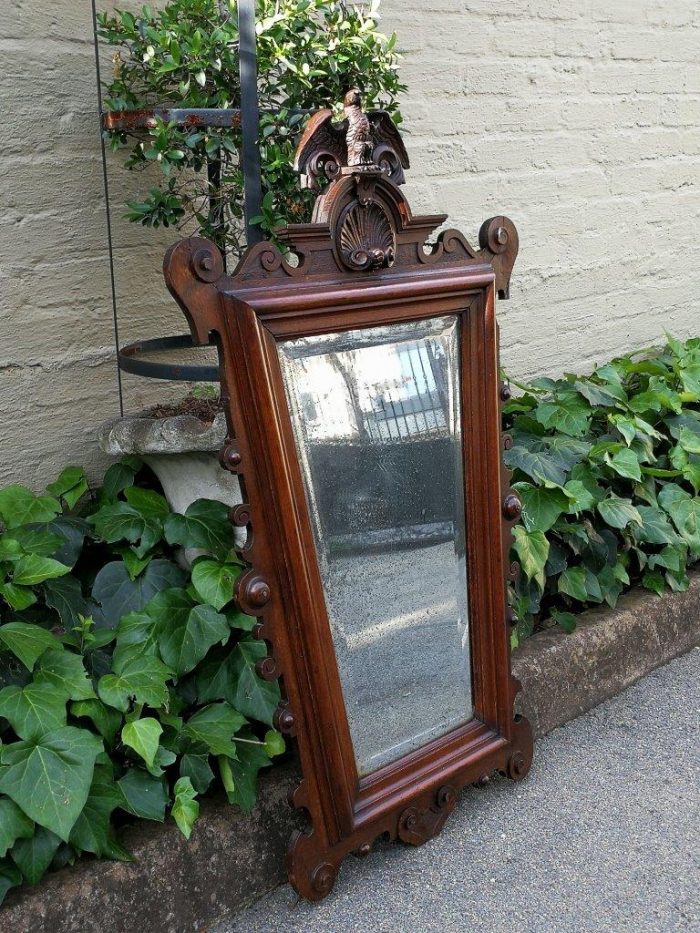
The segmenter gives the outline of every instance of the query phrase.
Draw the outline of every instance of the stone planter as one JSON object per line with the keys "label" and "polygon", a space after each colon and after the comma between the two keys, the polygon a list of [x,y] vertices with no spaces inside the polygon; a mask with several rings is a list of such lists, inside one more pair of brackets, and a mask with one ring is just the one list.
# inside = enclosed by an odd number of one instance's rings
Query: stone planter
{"label": "stone planter", "polygon": [[[203,498],[216,500],[232,506],[242,501],[238,477],[220,467],[218,456],[226,437],[225,416],[221,412],[210,425],[191,415],[185,415],[159,419],[146,416],[130,416],[114,419],[104,424],[99,433],[99,445],[104,452],[116,457],[131,453],[140,456],[158,477],[172,510],[182,514],[193,501]],[[236,528],[236,542],[243,545],[245,538],[245,530]],[[197,552],[187,553],[186,558],[191,561]]]}

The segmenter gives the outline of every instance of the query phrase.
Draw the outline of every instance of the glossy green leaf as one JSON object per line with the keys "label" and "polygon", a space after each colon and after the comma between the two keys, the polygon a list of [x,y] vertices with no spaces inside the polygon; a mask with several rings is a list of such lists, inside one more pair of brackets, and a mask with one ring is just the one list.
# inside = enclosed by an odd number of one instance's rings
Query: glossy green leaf
{"label": "glossy green leaf", "polygon": [[130,768],[117,784],[121,797],[120,807],[135,816],[145,819],[161,822],[165,820],[165,809],[168,801],[168,797],[164,779],[155,777],[139,768]]}
{"label": "glossy green leaf", "polygon": [[212,754],[236,757],[236,750],[233,740],[233,736],[246,722],[245,718],[226,702],[219,702],[205,707],[192,715],[184,726],[183,734],[196,743],[204,745]]}
{"label": "glossy green leaf", "polygon": [[523,505],[522,519],[527,531],[548,531],[563,512],[567,511],[570,501],[566,494],[558,488],[547,488],[531,485],[527,483],[516,483],[515,488]]}
{"label": "glossy green leaf", "polygon": [[154,518],[165,519],[170,513],[170,507],[164,496],[152,490],[146,489],[136,486],[132,486],[125,489],[125,496],[128,504],[146,518]]}
{"label": "glossy green leaf", "polygon": [[172,809],[172,815],[181,832],[186,839],[190,838],[193,826],[199,814],[199,804],[196,798],[196,792],[189,777],[185,776],[178,779],[174,787],[174,793],[175,797]]}
{"label": "glossy green leaf", "polygon": [[0,800],[0,859],[5,857],[7,853],[18,839],[30,838],[34,833],[34,824],[14,801],[3,796]]}
{"label": "glossy green leaf", "polygon": [[189,777],[195,790],[200,794],[206,793],[215,777],[209,762],[210,754],[206,751],[200,755],[194,752],[187,752],[183,754],[180,760],[179,771],[181,776],[185,777]]}
{"label": "glossy green leaf", "polygon": [[203,558],[197,561],[192,568],[192,583],[197,593],[202,601],[214,607],[217,611],[222,609],[233,597],[233,591],[234,583],[243,570],[240,566]]}
{"label": "glossy green leaf", "polygon": [[32,670],[40,656],[48,649],[60,647],[60,641],[51,633],[37,625],[21,622],[11,622],[0,626],[0,642],[20,660],[28,670]]}
{"label": "glossy green leaf", "polygon": [[95,760],[103,748],[102,740],[86,730],[67,725],[39,738],[4,745],[0,751],[0,792],[8,796],[35,822],[46,827],[67,842],[72,827],[86,802],[93,774]]}
{"label": "glossy green leaf", "polygon": [[607,498],[602,500],[597,506],[598,511],[605,522],[612,528],[623,529],[631,522],[642,525],[642,519],[639,512],[630,499],[624,498],[612,494]]}
{"label": "glossy green leaf", "polygon": [[88,485],[85,472],[81,467],[69,466],[64,469],[60,474],[57,480],[47,486],[47,491],[53,496],[57,498],[63,498],[69,509],[73,508],[81,497],[88,489]]}
{"label": "glossy green leaf", "polygon": [[10,853],[12,859],[20,870],[25,881],[31,885],[37,884],[49,867],[61,843],[61,839],[55,834],[46,828],[38,826],[31,837],[18,839]]}
{"label": "glossy green leaf", "polygon": [[95,697],[94,691],[85,669],[82,656],[61,648],[50,649],[41,656],[35,676],[35,683],[40,684],[45,683],[51,685],[58,695],[63,695],[74,701],[90,699]]}
{"label": "glossy green leaf", "polygon": [[272,725],[273,717],[281,698],[278,682],[265,680],[258,675],[255,664],[267,655],[267,649],[264,642],[248,637],[239,640],[232,653],[231,667],[234,677],[233,681],[234,689],[233,696],[229,692],[228,697],[233,706],[245,716]]}
{"label": "glossy green leaf", "polygon": [[226,616],[219,613],[210,605],[199,605],[190,609],[184,623],[170,628],[161,628],[158,642],[161,656],[166,664],[179,676],[189,672],[205,657],[208,651],[214,644],[224,642],[230,637],[230,629]]}
{"label": "glossy green leaf", "polygon": [[581,565],[567,568],[559,577],[557,583],[559,592],[567,595],[581,602],[586,602],[588,594],[586,586],[586,569]]}
{"label": "glossy green leaf", "polygon": [[93,853],[99,857],[126,860],[131,860],[131,856],[117,840],[111,821],[113,811],[123,803],[123,797],[118,786],[111,777],[110,769],[96,766],[87,801],[71,831],[70,843],[79,850]]}
{"label": "glossy green leaf", "polygon": [[8,720],[16,734],[23,739],[33,739],[66,725],[66,707],[67,695],[50,684],[33,682],[24,687],[13,685],[0,689],[0,715]]}
{"label": "glossy green leaf", "polygon": [[528,580],[532,579],[537,581],[542,589],[544,585],[544,570],[549,552],[549,542],[542,531],[529,532],[523,527],[517,526],[513,529],[514,539],[514,548],[518,557],[522,570]]}
{"label": "glossy green leaf", "polygon": [[100,678],[97,686],[99,697],[108,705],[123,712],[127,711],[132,700],[156,709],[166,706],[168,702],[168,692],[166,684],[172,673],[158,658],[149,655],[128,657],[115,671]]}
{"label": "glossy green leaf", "polygon": [[18,586],[12,583],[4,583],[0,585],[0,595],[10,607],[18,611],[22,611],[28,608],[38,601],[34,591],[28,587]]}
{"label": "glossy green leaf", "polygon": [[255,804],[258,774],[260,769],[268,766],[272,763],[261,745],[239,743],[237,760],[219,758],[220,771],[229,802],[238,805],[245,812],[249,812]]}
{"label": "glossy green leaf", "polygon": [[55,516],[61,512],[61,506],[57,499],[49,496],[37,496],[24,486],[17,484],[13,484],[0,489],[0,518],[9,529],[33,523],[50,522]]}
{"label": "glossy green leaf", "polygon": [[638,511],[642,519],[642,526],[635,530],[635,538],[639,541],[655,544],[673,544],[677,542],[678,538],[665,512],[658,508],[639,505]]}
{"label": "glossy green leaf", "polygon": [[47,580],[63,576],[71,571],[69,567],[53,559],[34,554],[27,554],[15,564],[13,572],[13,582],[18,585],[32,586]]}
{"label": "glossy green leaf", "polygon": [[105,704],[100,699],[91,699],[71,703],[70,708],[71,714],[77,718],[89,718],[98,731],[107,741],[109,745],[113,745],[122,723],[122,716],[119,711]]}
{"label": "glossy green leaf", "polygon": [[123,744],[133,749],[145,762],[148,768],[153,767],[163,729],[160,723],[156,719],[148,717],[125,723],[121,733],[121,739]]}
{"label": "glossy green leaf", "polygon": [[93,585],[92,594],[95,600],[100,603],[107,622],[113,629],[122,617],[132,612],[142,610],[159,591],[171,587],[182,586],[186,580],[186,573],[172,561],[161,559],[152,560],[146,569],[136,580],[132,580],[123,561],[109,562],[98,572]]}
{"label": "glossy green leaf", "polygon": [[641,480],[641,473],[639,461],[633,450],[626,448],[618,451],[609,458],[608,463],[611,468],[619,475],[623,477],[639,481]]}
{"label": "glossy green leaf", "polygon": [[166,540],[171,544],[175,544],[188,548],[199,548],[223,559],[235,545],[233,530],[229,517],[229,508],[224,503],[213,500],[203,499],[194,502],[186,510],[184,515],[175,513],[169,515],[164,526]]}

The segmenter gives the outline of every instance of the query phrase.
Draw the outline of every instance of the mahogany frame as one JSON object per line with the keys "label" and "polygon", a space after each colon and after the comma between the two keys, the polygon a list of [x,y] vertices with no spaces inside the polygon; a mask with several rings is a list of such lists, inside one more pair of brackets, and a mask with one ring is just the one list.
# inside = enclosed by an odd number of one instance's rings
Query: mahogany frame
{"label": "mahogany frame", "polygon": [[[288,856],[289,878],[299,894],[314,901],[329,893],[345,854],[367,855],[374,840],[382,834],[418,845],[440,830],[462,787],[498,770],[517,780],[527,774],[533,754],[529,723],[512,713],[518,685],[510,671],[510,623],[505,581],[519,569],[508,562],[511,526],[521,513],[518,498],[508,487],[510,475],[503,465],[500,407],[508,392],[499,382],[495,296],[506,297],[519,242],[514,225],[505,217],[492,218],[482,226],[478,253],[457,231],[446,231],[430,249],[423,247],[428,234],[443,222],[445,216],[413,217],[403,195],[385,173],[362,167],[344,169],[317,203],[313,223],[288,227],[282,235],[300,260],[292,266],[270,242],[251,246],[233,275],[225,275],[219,251],[199,237],[178,242],[165,256],[164,271],[168,287],[186,314],[196,342],[217,341],[229,436],[221,455],[222,466],[240,476],[245,503],[232,509],[232,522],[249,530],[241,555],[249,567],[237,581],[235,595],[242,610],[260,618],[254,634],[269,644],[269,654],[257,667],[263,678],[283,677],[285,699],[274,717],[281,732],[296,738],[304,778],[290,799],[310,817],[311,831],[293,835]],[[308,509],[276,347],[279,340],[449,314],[460,315],[462,417],[474,719],[465,725],[365,777],[358,778]],[[362,255],[348,254],[342,228],[351,210],[375,211]],[[381,249],[370,250],[372,234],[381,239]],[[392,237],[389,252],[385,219]]]}

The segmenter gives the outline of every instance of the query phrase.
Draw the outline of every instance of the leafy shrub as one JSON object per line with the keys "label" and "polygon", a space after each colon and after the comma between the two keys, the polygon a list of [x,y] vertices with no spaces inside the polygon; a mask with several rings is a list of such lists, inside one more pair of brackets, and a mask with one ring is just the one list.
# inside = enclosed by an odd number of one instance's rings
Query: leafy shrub
{"label": "leafy shrub", "polygon": [[[172,513],[164,497],[153,489],[134,485],[141,466],[138,458],[126,458],[106,471],[103,488],[87,502],[84,471],[68,467],[41,497],[16,484],[0,490],[0,763],[0,898],[23,880],[35,884],[50,866],[60,866],[84,852],[110,858],[129,859],[114,830],[128,817],[163,821],[168,810],[187,838],[198,813],[198,797],[214,783],[216,771],[230,801],[246,809],[254,803],[257,772],[285,748],[281,735],[270,727],[279,698],[279,685],[258,679],[254,664],[267,650],[249,634],[255,620],[239,612],[231,601],[233,584],[243,568],[233,552],[233,533],[224,504],[203,499],[192,504],[184,516]],[[174,559],[177,546],[207,550],[186,573]],[[79,501],[86,503],[77,515],[70,513]]]}
{"label": "leafy shrub", "polygon": [[[359,84],[367,107],[382,106],[401,122],[395,96],[404,89],[397,76],[396,36],[386,37],[377,30],[379,2],[366,9],[347,0],[259,0],[257,15],[258,90],[261,113],[261,151],[263,198],[262,228],[269,233],[280,224],[308,219],[313,198],[310,191],[301,191],[292,164],[295,146],[308,111],[339,104],[348,88]],[[240,106],[237,3],[217,0],[171,0],[158,12],[145,5],[139,15],[119,10],[99,16],[99,35],[115,48],[113,80],[106,87],[105,107],[115,112],[160,106],[192,108],[224,108]],[[239,128],[188,128],[159,120],[151,130],[138,134],[111,132],[111,148],[130,147],[126,165],[130,170],[160,164],[163,180],[129,206],[129,219],[150,226],[170,225],[200,232],[237,255],[241,250],[243,206],[243,179],[239,156],[241,141]],[[208,167],[215,169],[216,179],[211,188]],[[207,197],[214,194],[214,207],[210,212]]]}
{"label": "leafy shrub", "polygon": [[515,528],[515,554],[523,569],[514,591],[514,608],[518,621],[513,638],[514,644],[531,633],[537,620],[550,618],[569,631],[575,626],[575,614],[589,604],[606,603],[613,607],[624,588],[636,582],[660,594],[667,587],[677,591],[688,587],[687,567],[700,553],[700,338],[682,343],[669,337],[666,346],[615,359],[586,377],[567,375],[559,380],[541,379],[517,386],[523,393],[505,405],[505,427],[514,442],[504,456],[523,504],[522,525]]}

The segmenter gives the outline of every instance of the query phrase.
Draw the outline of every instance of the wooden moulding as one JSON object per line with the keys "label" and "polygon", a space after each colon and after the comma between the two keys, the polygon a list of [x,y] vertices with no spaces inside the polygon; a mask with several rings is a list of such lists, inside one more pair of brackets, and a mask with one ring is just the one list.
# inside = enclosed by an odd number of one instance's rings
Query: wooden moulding
{"label": "wooden moulding", "polygon": [[[512,526],[521,511],[501,458],[500,406],[506,394],[499,382],[495,298],[506,296],[519,241],[514,225],[506,217],[494,217],[482,225],[478,252],[456,230],[445,231],[430,248],[424,242],[445,219],[443,215],[414,217],[398,186],[377,165],[343,167],[317,202],[312,223],[287,227],[281,235],[298,262],[291,262],[269,241],[251,247],[233,274],[225,276],[221,255],[211,242],[197,238],[180,241],[167,252],[164,265],[166,283],[186,315],[196,342],[217,342],[229,436],[220,462],[240,477],[245,503],[233,509],[232,522],[247,529],[247,542],[240,552],[250,568],[238,579],[235,596],[242,610],[260,618],[255,634],[269,645],[269,656],[258,665],[261,677],[282,677],[285,698],[276,715],[279,730],[296,739],[304,778],[291,796],[293,805],[309,814],[310,830],[292,836],[288,859],[289,878],[299,895],[317,900],[329,893],[346,854],[367,855],[375,838],[383,834],[417,846],[438,832],[455,804],[460,788],[498,770],[517,780],[527,774],[532,758],[532,738],[528,721],[512,714],[518,683],[511,675],[506,580],[518,571],[508,560]],[[358,776],[307,505],[278,356],[279,340],[448,315],[460,316],[464,464],[474,717],[469,723],[367,776]],[[353,242],[347,219],[359,211],[372,213],[362,242]]]}

